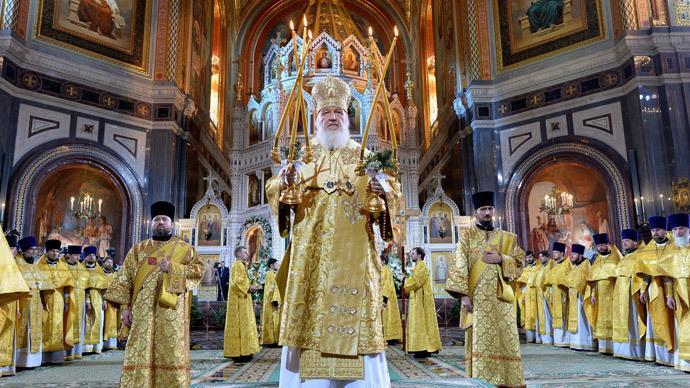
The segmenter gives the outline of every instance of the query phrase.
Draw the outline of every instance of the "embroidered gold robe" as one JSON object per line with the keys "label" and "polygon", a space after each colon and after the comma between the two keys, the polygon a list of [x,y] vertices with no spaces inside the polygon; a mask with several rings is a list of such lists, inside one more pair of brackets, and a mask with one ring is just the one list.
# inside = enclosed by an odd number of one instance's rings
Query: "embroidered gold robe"
{"label": "embroidered gold robe", "polygon": [[[106,300],[120,306],[130,306],[133,319],[131,327],[122,334],[128,333],[128,339],[120,382],[122,387],[169,387],[188,386],[190,382],[189,339],[189,314],[190,310],[188,293],[198,285],[205,267],[193,247],[176,237],[166,241],[145,240],[137,244],[131,249],[104,296]],[[171,261],[169,273],[164,274],[158,266],[165,257]]]}
{"label": "embroidered gold robe", "polygon": [[[663,260],[674,249],[671,240],[664,244],[657,244],[653,239],[643,248],[638,249],[639,255],[634,271],[639,279],[643,280],[641,291],[647,289],[649,300],[646,307],[646,313],[653,329],[653,339],[648,334],[646,340],[647,346],[664,349],[655,355],[657,363],[666,364],[674,360],[659,360],[664,356],[663,351],[672,352],[675,348],[674,317],[673,311],[666,308],[666,295],[673,295],[665,289],[662,275],[669,272],[660,266],[670,264],[669,259]],[[638,310],[639,315],[645,310]],[[645,319],[644,315],[639,318]]]}
{"label": "embroidered gold robe", "polygon": [[402,340],[402,325],[400,311],[398,304],[398,300],[395,288],[392,271],[389,266],[383,266],[381,277],[381,289],[382,297],[386,298],[386,303],[387,307],[382,310],[382,318],[384,339],[387,341],[396,340]]}
{"label": "embroidered gold robe", "polygon": [[[622,257],[617,247],[611,245],[611,253],[607,255],[598,254],[591,266],[590,275],[585,293],[585,310],[587,313],[587,317],[594,330],[594,336],[599,341],[599,352],[612,353],[613,317],[614,308],[613,303],[614,288],[616,280],[616,268]],[[595,295],[595,304],[591,304],[591,296]],[[607,346],[603,346],[606,342]]]}
{"label": "embroidered gold robe", "polygon": [[568,293],[570,302],[568,305],[568,331],[573,334],[577,333],[579,324],[578,311],[580,307],[577,301],[579,296],[584,302],[584,296],[588,280],[590,278],[591,262],[587,259],[585,257],[579,265],[572,265],[572,268],[568,276]]}
{"label": "embroidered gold robe", "polygon": [[677,329],[677,345],[678,357],[685,362],[683,363],[676,362],[676,367],[685,371],[690,371],[690,365],[686,363],[690,361],[690,248],[686,247],[682,248],[675,244],[671,244],[666,255],[659,262],[657,277],[672,279],[672,283],[665,283],[665,294],[674,296],[676,304],[675,316]]}
{"label": "embroidered gold robe", "polygon": [[535,331],[536,327],[537,307],[537,294],[535,286],[535,281],[536,275],[541,266],[542,265],[531,265],[524,268],[520,276],[516,281],[517,288],[516,291],[516,297],[520,311],[520,326],[527,330]]}
{"label": "embroidered gold robe", "polygon": [[552,316],[552,325],[554,329],[560,329],[567,330],[568,294],[567,280],[571,267],[570,259],[564,258],[560,263],[553,262],[553,268],[549,273],[545,280],[545,285],[551,289],[550,292],[551,297],[549,306]]}
{"label": "embroidered gold robe", "polygon": [[[280,293],[276,284],[276,274],[272,271],[268,271],[266,275],[264,286],[264,293],[261,324],[262,330],[261,341],[262,345],[276,344],[279,340],[280,328],[280,306],[281,302]],[[279,304],[277,308],[273,307],[275,303]]]}
{"label": "embroidered gold robe", "polygon": [[633,252],[622,257],[616,268],[616,280],[613,297],[613,328],[612,337],[614,342],[618,342],[625,343],[629,342],[629,324],[628,320],[630,312],[630,302],[635,303],[636,311],[638,312],[634,318],[638,321],[639,338],[636,338],[637,341],[641,340],[645,333],[646,325],[646,320],[644,316],[645,307],[640,300],[639,296],[643,283],[641,278],[635,276],[635,271],[640,251],[645,247],[642,246]]}
{"label": "embroidered gold robe", "polygon": [[[26,282],[30,289],[31,297],[19,301],[19,313],[20,317],[17,328],[17,349],[28,348],[28,352],[35,353],[41,351],[42,341],[44,306],[40,295],[55,292],[55,286],[51,279],[35,264],[27,263],[23,257],[17,255],[16,263],[22,273]],[[29,327],[31,332],[29,337]]]}
{"label": "embroidered gold robe", "polygon": [[[73,338],[74,345],[78,344],[82,339],[84,321],[82,319],[85,307],[85,290],[88,279],[88,274],[82,263],[70,264],[65,259],[65,263],[72,276],[74,283],[74,288],[70,297],[74,299],[74,306],[73,317],[75,318],[70,320],[71,325],[66,328],[66,336]],[[65,360],[77,359],[82,357],[81,350],[79,350],[79,353],[70,354],[69,353]]]}
{"label": "embroidered gold robe", "polygon": [[91,309],[87,309],[84,330],[85,330],[84,343],[87,345],[94,345],[93,351],[97,353],[101,353],[103,339],[102,322],[104,318],[103,301],[102,295],[108,287],[109,281],[102,269],[97,263],[93,268],[85,267],[89,276],[86,286],[86,303],[91,305]]}
{"label": "embroidered gold robe", "polygon": [[[73,335],[65,337],[65,327],[71,328],[76,317],[76,305],[75,300],[71,297],[66,301],[65,295],[71,295],[74,284],[74,280],[67,266],[64,262],[57,260],[55,264],[49,264],[45,255],[39,259],[37,265],[39,270],[45,273],[55,287],[54,291],[47,292],[44,298],[47,307],[46,316],[43,322],[43,335],[42,339],[43,347],[43,352],[52,352],[64,350],[66,345],[71,347],[75,342]],[[65,314],[65,302],[69,303],[69,310]],[[70,334],[69,329],[66,333]]]}
{"label": "embroidered gold robe", "polygon": [[441,349],[441,344],[436,313],[435,301],[432,289],[429,269],[423,261],[418,261],[415,265],[414,269],[410,277],[406,278],[403,286],[406,293],[409,297],[409,308],[406,323],[406,344],[408,352],[417,352],[422,351],[435,352]]}
{"label": "embroidered gold robe", "polygon": [[550,273],[554,267],[554,263],[552,260],[548,260],[546,264],[542,264],[536,275],[535,280],[537,296],[537,317],[539,324],[539,334],[541,335],[552,336],[553,332],[552,324],[552,320],[547,320],[547,313],[546,308],[550,309],[551,303],[551,288],[545,285],[546,280],[550,277]]}
{"label": "embroidered gold robe", "polygon": [[[481,378],[492,384],[508,386],[521,386],[525,384],[524,375],[521,359],[514,304],[514,296],[510,287],[503,278],[514,279],[519,277],[519,273],[524,264],[524,251],[518,247],[515,235],[501,230],[484,231],[474,226],[462,232],[455,253],[455,258],[450,270],[445,289],[454,296],[467,295],[472,299],[473,313],[465,315],[470,326],[465,333],[466,358],[468,377]],[[502,255],[503,260],[501,265],[483,263],[482,257],[483,251],[495,251]],[[461,325],[465,319],[461,318]]]}
{"label": "embroidered gold robe", "polygon": [[[119,319],[119,310],[115,305],[106,301],[106,309],[104,312],[104,327],[103,331],[104,345],[104,349],[117,349],[116,340],[118,335]],[[116,272],[109,272],[111,273],[104,272],[107,280],[106,281],[107,287],[109,287],[115,277]],[[110,340],[113,339],[112,344],[110,344]]]}
{"label": "embroidered gold robe", "polygon": [[[335,378],[330,371],[333,363],[351,363],[361,365],[337,369],[348,373],[337,377],[356,379],[362,378],[362,355],[384,352],[385,346],[381,325],[380,260],[374,244],[371,220],[359,210],[364,203],[370,178],[355,174],[361,146],[352,140],[343,148],[334,151],[324,150],[312,139],[314,159],[301,168],[302,203],[296,207],[293,236],[277,276],[277,280],[283,297],[280,344],[300,349],[300,377]],[[279,203],[283,177],[275,176],[267,182],[266,191],[270,206],[278,219],[281,235],[287,236],[289,229],[289,207]],[[389,214],[396,214],[400,191],[400,184],[393,179],[388,179],[392,191],[386,194],[387,210],[378,218],[387,238],[392,237]]]}
{"label": "embroidered gold robe", "polygon": [[245,264],[238,260],[233,263],[231,269],[226,314],[225,330],[224,335],[224,357],[236,357],[252,355],[260,352],[256,321],[252,298],[249,292],[250,282]]}
{"label": "embroidered gold robe", "polygon": [[14,361],[15,342],[17,323],[17,309],[19,299],[25,299],[30,297],[30,291],[15,261],[2,231],[0,227],[0,376],[14,374]]}

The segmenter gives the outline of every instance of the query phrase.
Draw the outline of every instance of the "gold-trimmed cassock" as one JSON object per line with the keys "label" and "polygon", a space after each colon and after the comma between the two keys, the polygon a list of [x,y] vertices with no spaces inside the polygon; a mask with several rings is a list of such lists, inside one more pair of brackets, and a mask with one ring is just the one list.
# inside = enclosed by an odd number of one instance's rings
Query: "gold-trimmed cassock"
{"label": "gold-trimmed cassock", "polygon": [[103,296],[110,283],[110,279],[108,278],[100,265],[94,263],[94,267],[85,266],[86,270],[89,275],[85,289],[85,299],[87,306],[91,304],[91,309],[86,308],[86,313],[84,329],[84,348],[86,352],[101,353],[103,345],[103,324],[104,316],[103,301]]}
{"label": "gold-trimmed cassock", "polygon": [[73,319],[68,320],[66,331],[66,337],[73,338],[73,344],[71,348],[67,349],[67,354],[64,360],[68,361],[81,358],[83,350],[84,322],[86,286],[88,281],[89,275],[82,263],[78,262],[71,264],[63,258],[63,261],[70,272],[74,282],[74,287],[71,296],[74,300],[74,311],[70,311],[70,314],[73,314]]}
{"label": "gold-trimmed cassock", "polygon": [[640,300],[640,291],[643,285],[642,279],[635,275],[639,254],[644,247],[644,241],[635,251],[622,256],[616,268],[616,281],[613,296],[613,324],[612,339],[614,343],[614,356],[629,359],[644,360],[644,336],[646,332],[646,310],[644,305]]}
{"label": "gold-trimmed cassock", "polygon": [[[278,343],[280,331],[280,308],[281,302],[280,293],[276,283],[276,276],[275,272],[269,270],[266,275],[264,286],[264,291],[262,311],[261,322],[261,345],[269,345]],[[273,307],[276,302],[278,307]]]}
{"label": "gold-trimmed cassock", "polygon": [[382,319],[384,339],[387,341],[396,340],[402,340],[402,324],[399,306],[398,305],[398,299],[393,278],[393,274],[389,266],[383,266],[381,274],[381,289],[382,297],[386,298],[386,307],[382,311]]}
{"label": "gold-trimmed cassock", "polygon": [[436,313],[435,300],[431,284],[431,279],[428,268],[422,259],[416,263],[411,276],[406,278],[403,287],[405,291],[409,296],[409,308],[406,323],[406,351],[411,352],[416,352],[425,351],[431,353],[441,350],[441,343]]}
{"label": "gold-trimmed cassock", "polygon": [[[591,266],[590,275],[584,297],[584,304],[588,319],[594,330],[594,335],[598,342],[598,351],[602,353],[613,353],[613,348],[612,338],[613,334],[613,318],[614,308],[613,303],[614,289],[617,275],[616,270],[618,264],[622,257],[621,253],[616,246],[611,245],[611,252],[607,255],[598,254]],[[595,304],[591,303],[591,296],[595,296]]]}
{"label": "gold-trimmed cassock", "polygon": [[[133,319],[131,327],[122,334],[128,334],[128,339],[120,382],[122,387],[169,387],[188,386],[190,382],[189,337],[189,314],[190,310],[188,293],[198,285],[205,267],[193,247],[176,237],[166,241],[145,240],[137,244],[131,249],[104,296],[106,300],[120,306],[129,306]],[[158,268],[163,258],[170,258],[170,270],[166,275]]]}
{"label": "gold-trimmed cassock", "polygon": [[[517,245],[517,238],[514,234],[499,230],[485,231],[473,226],[461,234],[446,284],[446,290],[454,296],[465,295],[471,297],[473,310],[471,314],[467,314],[463,308],[461,315],[461,325],[467,327],[465,332],[466,360],[468,376],[474,378],[481,378],[492,384],[507,386],[524,386],[525,382],[520,350],[512,288],[507,284],[507,280],[518,278],[524,263],[525,252]],[[504,258],[501,265],[483,263],[482,257],[484,250],[497,252]]]}
{"label": "gold-trimmed cassock", "polygon": [[[360,210],[364,203],[370,178],[355,173],[361,145],[350,139],[345,147],[333,151],[322,149],[318,142],[312,140],[314,159],[301,168],[302,181],[299,188],[303,191],[302,203],[296,206],[293,237],[277,276],[277,280],[283,297],[280,338],[281,345],[300,349],[300,374],[301,378],[361,379],[363,375],[363,356],[385,351],[381,320],[382,298],[380,288],[381,264],[374,243],[372,227],[369,218]],[[278,219],[281,234],[286,237],[289,232],[289,207],[279,202],[283,177],[275,176],[267,182],[266,191],[270,206]],[[400,193],[399,183],[391,177],[388,181],[393,190],[386,194],[388,209],[378,218],[384,229],[382,235],[392,237],[389,214],[396,214]]]}
{"label": "gold-trimmed cassock", "polygon": [[[526,266],[523,270],[520,276],[516,281],[516,297],[518,305],[520,309],[520,326],[529,331],[534,332],[536,328],[537,310],[537,292],[535,284],[536,274],[541,268],[541,263]],[[528,336],[527,342],[533,342],[535,339]]]}
{"label": "gold-trimmed cassock", "polygon": [[252,297],[249,291],[251,285],[248,275],[246,265],[239,260],[236,260],[231,267],[226,312],[226,317],[224,333],[224,357],[236,357],[249,356],[257,353],[260,351],[256,321]]}
{"label": "gold-trimmed cassock", "polygon": [[0,229],[0,376],[13,375],[15,371],[15,357],[14,359],[16,331],[18,320],[17,311],[20,299],[25,299],[30,298],[30,290],[15,261],[1,228]]}
{"label": "gold-trimmed cassock", "polygon": [[[53,285],[55,286],[54,290],[49,291],[43,296],[43,300],[47,308],[43,320],[43,337],[42,335],[43,352],[58,352],[74,345],[75,339],[69,329],[77,318],[75,298],[71,297],[72,291],[74,287],[74,280],[71,273],[64,262],[57,260],[52,264],[48,262],[47,256],[43,255],[36,264],[39,271],[43,272]],[[65,303],[69,304],[69,311],[65,315]],[[64,297],[69,294],[69,298]]]}

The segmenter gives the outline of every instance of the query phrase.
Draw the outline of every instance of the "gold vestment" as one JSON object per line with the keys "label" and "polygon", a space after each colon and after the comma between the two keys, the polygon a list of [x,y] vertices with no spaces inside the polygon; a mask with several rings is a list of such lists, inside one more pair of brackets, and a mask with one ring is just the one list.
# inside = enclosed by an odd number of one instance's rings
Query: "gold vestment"
{"label": "gold vestment", "polygon": [[639,337],[635,340],[639,340],[644,336],[646,329],[645,307],[640,300],[639,295],[643,283],[639,277],[635,276],[635,272],[640,250],[644,248],[640,246],[637,250],[622,257],[616,268],[616,281],[613,296],[613,327],[612,338],[614,342],[625,343],[629,343],[629,324],[628,320],[630,311],[630,302],[635,303],[637,315],[634,319],[638,320]]}
{"label": "gold vestment", "polygon": [[392,271],[389,266],[383,266],[381,274],[381,289],[382,297],[387,298],[387,307],[382,310],[382,319],[384,339],[387,341],[396,340],[402,340],[402,325],[400,311],[398,304],[398,300],[395,288]]}
{"label": "gold vestment", "polygon": [[535,285],[535,281],[537,273],[541,268],[541,265],[531,265],[524,268],[520,276],[516,281],[516,297],[520,311],[520,326],[527,330],[535,331],[536,327],[537,307],[537,291]]}
{"label": "gold vestment", "polygon": [[574,334],[578,332],[579,316],[578,312],[579,306],[577,301],[579,295],[584,304],[584,296],[588,280],[590,277],[591,264],[589,260],[585,258],[583,258],[579,265],[572,265],[572,268],[568,276],[568,293],[569,299],[568,310],[567,327],[569,332]]}
{"label": "gold vestment", "polygon": [[[537,297],[537,317],[539,324],[539,335],[551,335],[551,327],[549,327],[547,331],[546,308],[550,309],[551,303],[551,288],[545,285],[546,280],[550,277],[550,273],[555,266],[553,260],[548,260],[546,264],[542,264],[535,277],[535,281]],[[553,321],[549,322],[552,326]]]}
{"label": "gold vestment", "polygon": [[[269,270],[266,275],[264,286],[264,291],[261,326],[262,328],[261,343],[264,345],[275,344],[279,341],[280,327],[280,306],[281,302],[280,293],[276,284],[276,276],[275,272]],[[274,303],[278,304],[277,308],[274,307]]]}
{"label": "gold vestment", "polygon": [[[65,263],[72,276],[74,283],[74,287],[71,296],[74,300],[74,311],[70,311],[69,314],[73,315],[73,319],[69,319],[70,323],[66,329],[66,337],[73,338],[73,343],[76,344],[80,342],[82,337],[83,325],[82,317],[85,309],[85,288],[88,281],[89,274],[83,264],[78,262],[74,264],[71,264],[64,260]],[[66,360],[77,359],[82,357],[81,353],[66,357]]]}
{"label": "gold vestment", "polygon": [[[383,352],[385,348],[381,324],[380,261],[374,242],[371,219],[360,210],[364,203],[370,178],[355,174],[361,146],[351,139],[343,149],[326,150],[313,140],[314,160],[302,167],[300,188],[303,192],[302,203],[296,206],[292,238],[277,277],[283,300],[280,336],[280,344],[301,349],[300,377],[353,379],[361,378],[362,370],[359,356]],[[288,236],[290,207],[279,202],[283,177],[275,176],[267,182],[266,191],[270,206],[278,219],[281,235]],[[399,183],[392,178],[387,181],[393,190],[386,194],[387,210],[377,219],[387,239],[392,236],[389,214],[396,214],[400,191]],[[334,367],[335,362],[343,367]]]}
{"label": "gold vestment", "polygon": [[13,366],[14,360],[15,341],[17,324],[17,311],[19,299],[26,299],[30,297],[30,291],[13,257],[1,228],[0,229],[0,367]]}
{"label": "gold vestment", "polygon": [[[58,259],[54,264],[49,264],[46,255],[43,255],[36,264],[41,272],[45,273],[51,283],[55,285],[55,289],[46,293],[44,299],[47,309],[45,317],[43,321],[43,334],[42,338],[43,348],[43,352],[50,352],[64,350],[66,346],[70,347],[74,345],[75,341],[73,335],[69,337],[65,337],[65,328],[71,328],[73,323],[76,318],[76,305],[75,298],[69,297],[69,309],[67,313],[65,311],[66,294],[71,294],[74,287],[74,280],[66,264]],[[71,332],[67,330],[68,335]]]}
{"label": "gold vestment", "polygon": [[[120,306],[129,306],[134,321],[128,331],[128,339],[120,382],[122,387],[173,387],[188,386],[190,382],[189,328],[190,300],[188,293],[199,284],[205,266],[191,245],[175,237],[167,241],[145,240],[135,245],[127,255],[120,270],[112,281],[104,296],[106,300]],[[158,266],[165,257],[170,259],[170,268],[168,273],[163,273]],[[171,301],[175,303],[174,307],[167,307]]]}
{"label": "gold vestment", "polygon": [[[591,266],[590,275],[584,297],[585,312],[590,323],[593,329],[594,337],[599,340],[612,340],[613,328],[613,310],[614,312],[613,300],[614,288],[616,280],[616,268],[622,256],[617,247],[611,245],[611,254],[605,255],[598,254]],[[591,296],[595,296],[595,303],[591,304]]]}
{"label": "gold vestment", "polygon": [[571,267],[570,259],[564,258],[558,263],[554,261],[553,268],[549,273],[545,280],[544,284],[551,289],[550,294],[551,295],[549,307],[552,315],[552,327],[560,329],[567,330],[568,312],[568,278]]}
{"label": "gold vestment", "polygon": [[245,264],[238,260],[233,263],[231,268],[227,303],[225,329],[224,336],[224,357],[236,357],[252,355],[260,351],[256,321],[252,298],[249,292],[250,282]]}
{"label": "gold vestment", "polygon": [[[31,297],[19,301],[19,313],[20,317],[17,327],[17,349],[28,348],[31,353],[37,353],[41,348],[41,340],[43,329],[43,324],[44,308],[42,303],[41,294],[55,291],[55,286],[45,273],[42,272],[36,264],[27,263],[23,257],[17,255],[16,263],[30,289]],[[28,330],[30,326],[31,332],[30,339],[28,336]]]}
{"label": "gold vestment", "polygon": [[[117,338],[118,334],[118,328],[120,324],[119,319],[119,311],[117,307],[113,304],[106,301],[106,309],[104,313],[104,324],[103,335],[104,341],[113,338]],[[116,273],[114,271],[109,273],[104,272],[106,279],[107,288],[109,287],[115,277]],[[116,347],[112,347],[106,343],[104,346],[105,349],[116,349]]]}
{"label": "gold vestment", "polygon": [[686,247],[682,248],[674,243],[668,247],[668,252],[659,262],[658,271],[657,276],[673,280],[671,290],[668,285],[665,288],[665,295],[673,295],[676,303],[675,317],[677,324],[677,349],[680,359],[690,361],[690,247]]}
{"label": "gold vestment", "polygon": [[430,352],[435,352],[441,349],[441,343],[436,313],[435,300],[431,285],[431,280],[428,268],[424,262],[420,260],[415,265],[412,275],[404,280],[404,290],[409,296],[409,306],[406,324],[406,351],[411,352],[425,351]]}
{"label": "gold vestment", "polygon": [[[473,226],[461,234],[446,284],[446,290],[452,294],[469,296],[472,301],[471,325],[465,332],[466,359],[468,376],[474,378],[481,378],[492,384],[508,386],[523,386],[525,383],[521,357],[512,289],[506,284],[504,279],[515,279],[519,277],[520,271],[524,264],[524,252],[518,247],[516,235],[500,230],[485,231]],[[501,265],[484,263],[482,259],[484,251],[498,252],[503,258]]]}
{"label": "gold vestment", "polygon": [[[84,343],[90,345],[97,345],[103,343],[103,338],[101,330],[101,322],[104,318],[103,301],[102,295],[106,290],[110,282],[101,267],[97,264],[93,268],[85,267],[89,276],[85,287],[86,291],[86,303],[91,305],[91,309],[87,309],[84,330],[85,330]],[[100,352],[99,347],[94,347],[94,352]]]}

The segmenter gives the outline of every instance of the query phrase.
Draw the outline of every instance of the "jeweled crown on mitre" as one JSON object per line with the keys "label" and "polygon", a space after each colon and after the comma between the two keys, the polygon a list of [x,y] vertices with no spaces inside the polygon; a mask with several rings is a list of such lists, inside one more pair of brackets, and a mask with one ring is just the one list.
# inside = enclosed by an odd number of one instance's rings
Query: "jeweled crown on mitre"
{"label": "jeweled crown on mitre", "polygon": [[347,83],[340,79],[329,75],[327,78],[315,84],[312,90],[312,96],[316,104],[316,112],[318,113],[323,107],[336,106],[346,110],[348,109],[351,93],[350,89]]}

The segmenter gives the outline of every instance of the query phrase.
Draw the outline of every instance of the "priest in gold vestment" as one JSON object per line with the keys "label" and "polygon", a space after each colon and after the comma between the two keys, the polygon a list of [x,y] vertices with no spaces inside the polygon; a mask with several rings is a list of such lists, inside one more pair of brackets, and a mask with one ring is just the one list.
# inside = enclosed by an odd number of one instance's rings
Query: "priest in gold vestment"
{"label": "priest in gold vestment", "polygon": [[16,262],[26,282],[30,289],[31,297],[19,301],[19,318],[17,326],[17,356],[16,367],[33,368],[41,365],[43,356],[43,343],[42,339],[43,333],[45,307],[42,299],[48,294],[55,291],[55,286],[52,281],[35,263],[38,258],[38,249],[35,237],[27,236],[18,242],[21,252],[16,258]]}
{"label": "priest in gold vestment", "polygon": [[436,309],[429,270],[424,261],[425,253],[421,247],[414,247],[410,254],[410,258],[415,265],[411,276],[404,279],[403,287],[410,300],[406,324],[406,351],[415,353],[415,357],[420,358],[427,357],[431,353],[437,353],[441,348],[441,343],[436,314]]}
{"label": "priest in gold vestment", "polygon": [[588,318],[594,329],[594,335],[597,340],[599,352],[610,354],[614,351],[612,339],[613,331],[613,298],[616,279],[616,268],[622,257],[617,247],[611,245],[608,234],[602,233],[593,235],[593,239],[598,253],[591,267],[590,277],[585,293],[585,308]]}
{"label": "priest in gold vestment", "polygon": [[517,235],[494,228],[492,221],[495,212],[493,192],[480,192],[474,194],[472,198],[476,216],[477,224],[462,232],[455,253],[455,259],[450,270],[445,289],[453,296],[461,299],[461,325],[465,330],[466,361],[468,377],[481,378],[492,384],[504,386],[524,386],[525,384],[516,319],[513,291],[508,282],[517,279],[524,264],[524,252],[517,246]]}
{"label": "priest in gold vestment", "polygon": [[82,247],[78,245],[69,245],[67,254],[63,259],[74,280],[74,288],[72,294],[74,301],[74,318],[71,327],[67,328],[67,332],[71,331],[71,335],[73,339],[73,345],[66,350],[66,355],[65,360],[68,361],[81,358],[82,357],[84,341],[84,329],[86,309],[85,300],[85,290],[89,275],[80,260],[82,251]]}
{"label": "priest in gold vestment", "polygon": [[280,331],[280,308],[281,302],[280,293],[276,283],[276,274],[278,267],[276,259],[271,258],[268,261],[269,270],[266,275],[264,286],[263,304],[261,322],[262,333],[261,336],[261,344],[272,346],[278,343]]}
{"label": "priest in gold vestment", "polygon": [[45,244],[45,253],[36,264],[41,272],[45,273],[55,287],[55,289],[46,293],[43,297],[46,309],[43,321],[43,364],[52,363],[59,364],[64,363],[66,355],[65,349],[73,346],[75,341],[73,333],[69,330],[77,317],[75,299],[70,296],[74,288],[74,280],[71,273],[64,262],[59,260],[61,244],[60,240],[47,240]]}
{"label": "priest in gold vestment", "polygon": [[224,336],[224,357],[231,357],[239,361],[248,361],[252,356],[260,351],[255,315],[251,293],[257,291],[256,286],[250,284],[247,270],[250,260],[247,250],[244,246],[237,246],[234,253],[236,260],[231,267],[229,283]]}
{"label": "priest in gold vestment", "polygon": [[675,321],[674,330],[676,341],[676,347],[674,357],[674,365],[676,369],[686,372],[690,372],[690,220],[687,213],[678,213],[667,216],[668,227],[673,233],[674,241],[669,253],[660,260],[659,267],[659,274],[663,279],[667,297],[666,302],[667,308],[675,313]]}
{"label": "priest in gold vestment", "polygon": [[190,310],[188,293],[198,285],[205,267],[193,247],[173,235],[173,223],[175,208],[171,203],[160,201],[151,205],[152,225],[152,237],[133,246],[104,296],[108,302],[122,307],[121,311],[123,336],[128,335],[120,381],[122,387],[181,387],[190,385],[190,363],[189,322]]}
{"label": "priest in gold vestment", "polygon": [[552,324],[554,336],[554,345],[560,347],[570,347],[569,331],[567,330],[568,310],[568,277],[571,267],[570,260],[565,258],[566,244],[559,242],[554,242],[552,252],[553,268],[546,278],[544,284],[550,288],[550,311],[552,315]]}
{"label": "priest in gold vestment", "polygon": [[382,321],[383,327],[383,332],[385,341],[402,341],[402,325],[400,311],[398,304],[398,300],[392,271],[387,261],[389,257],[382,255],[381,260],[382,269],[381,276],[381,292],[383,299]]}
{"label": "priest in gold vestment", "polygon": [[[624,254],[616,268],[616,280],[613,298],[613,331],[612,335],[613,347],[613,355],[617,357],[635,360],[643,360],[645,355],[645,343],[643,338],[646,327],[639,311],[644,310],[644,306],[640,300],[639,293],[643,283],[641,279],[634,274],[639,256],[638,248],[639,233],[634,229],[624,229],[621,234]],[[641,246],[644,247],[644,241]]]}
{"label": "priest in gold vestment", "polygon": [[667,231],[667,222],[666,217],[658,216],[653,216],[648,218],[648,223],[653,239],[643,248],[639,250],[635,273],[643,282],[640,292],[640,301],[646,306],[646,311],[638,311],[645,322],[646,327],[645,336],[645,360],[654,361],[658,364],[670,366],[674,366],[674,350],[675,346],[674,325],[674,312],[668,309],[666,305],[667,297],[673,293],[667,292],[662,274],[666,272],[666,268],[660,268],[661,265],[667,265],[669,261],[663,259],[673,251],[673,244]]}
{"label": "priest in gold vestment", "polygon": [[101,353],[103,346],[104,313],[105,303],[102,297],[110,282],[97,262],[96,257],[98,250],[95,246],[88,246],[84,248],[85,259],[83,263],[88,275],[88,280],[85,289],[85,296],[86,312],[84,330],[84,342],[83,353]]}
{"label": "priest in gold vestment", "polygon": [[568,296],[569,300],[568,307],[567,326],[570,339],[570,349],[593,351],[596,347],[596,342],[584,308],[584,296],[590,274],[591,264],[589,260],[584,257],[585,250],[585,246],[578,244],[572,244],[570,257],[571,267],[568,277]]}
{"label": "priest in gold vestment", "polygon": [[546,281],[550,276],[550,272],[554,269],[554,262],[551,260],[549,251],[543,251],[539,253],[541,265],[535,277],[535,286],[537,294],[536,343],[547,345],[554,345],[554,331],[552,322],[551,307],[551,288],[545,285]]}
{"label": "priest in gold vestment", "polygon": [[535,332],[536,328],[537,310],[537,295],[535,285],[535,280],[537,272],[542,265],[535,265],[535,259],[531,251],[526,251],[525,258],[525,267],[520,276],[516,281],[516,297],[520,311],[520,325],[525,331],[526,342],[531,343],[535,342],[536,338]]}
{"label": "priest in gold vestment", "polygon": [[17,315],[19,300],[30,297],[30,291],[15,261],[15,257],[17,241],[17,237],[13,235],[5,237],[0,227],[0,377],[14,375],[16,370],[16,332],[18,317]]}
{"label": "priest in gold vestment", "polygon": [[[117,341],[119,322],[119,316],[117,307],[115,305],[104,300],[106,304],[106,308],[104,312],[103,344],[103,350],[117,349]],[[106,280],[106,286],[109,287],[116,274],[113,265],[113,260],[109,256],[103,259],[102,267]]]}
{"label": "priest in gold vestment", "polygon": [[[270,206],[276,217],[283,237],[292,232],[292,238],[278,274],[279,286],[284,289],[280,339],[283,350],[281,361],[281,386],[297,387],[304,383],[328,386],[333,379],[379,387],[389,385],[381,318],[382,298],[380,290],[381,265],[374,243],[372,227],[382,227],[387,240],[391,237],[390,214],[395,214],[400,195],[399,184],[393,179],[374,179],[356,173],[361,146],[350,138],[348,113],[350,87],[343,81],[330,76],[314,85],[312,95],[316,104],[315,138],[310,141],[314,152],[314,159],[300,167],[290,164],[267,182],[266,191]],[[372,222],[373,216],[360,212],[368,191],[385,196],[388,211],[380,214],[377,225]],[[294,223],[290,226],[291,207],[279,201],[281,191],[286,184],[295,184],[302,193],[302,202],[294,207]]]}

